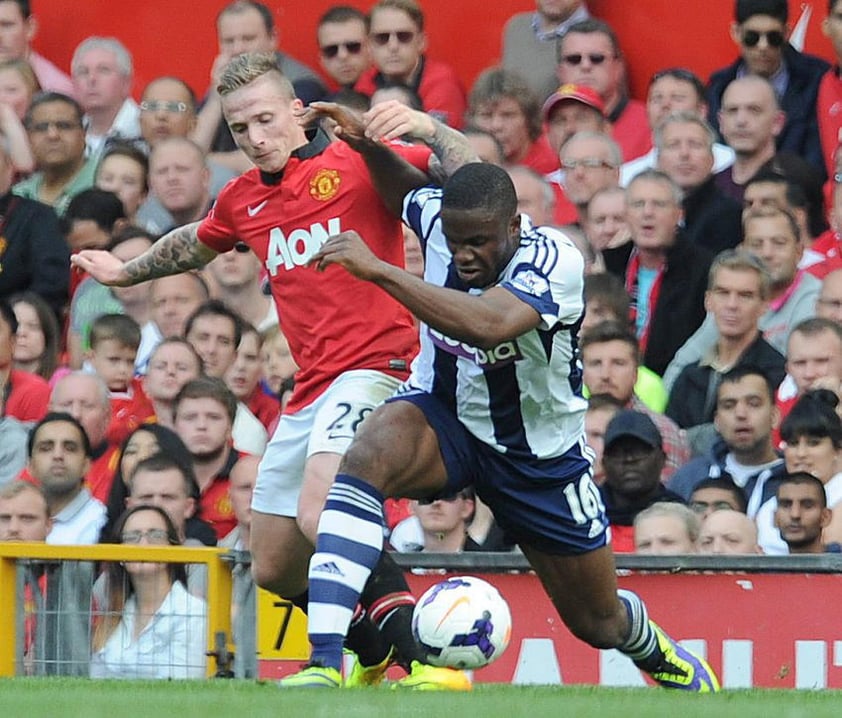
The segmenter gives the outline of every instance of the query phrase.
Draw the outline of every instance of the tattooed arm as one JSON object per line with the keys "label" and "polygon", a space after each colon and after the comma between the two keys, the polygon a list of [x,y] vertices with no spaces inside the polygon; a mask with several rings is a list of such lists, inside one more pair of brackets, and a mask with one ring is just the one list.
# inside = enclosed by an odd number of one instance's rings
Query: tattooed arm
{"label": "tattooed arm", "polygon": [[432,179],[441,184],[458,169],[466,164],[480,161],[473,147],[463,134],[454,129],[431,117],[434,129],[432,135],[418,138],[430,147],[434,153],[431,157],[428,171]]}
{"label": "tattooed arm", "polygon": [[[479,161],[474,149],[462,134],[448,127],[424,112],[414,110],[396,101],[390,101],[375,106],[361,117],[347,108],[334,103],[314,102],[299,112],[300,121],[305,124],[319,117],[329,117],[335,122],[334,133],[362,155],[380,196],[391,211],[400,217],[404,195],[413,189],[430,183],[443,183],[445,179],[465,164]],[[434,150],[425,173],[412,166],[383,142],[407,136],[420,140]]]}
{"label": "tattooed arm", "polygon": [[419,140],[429,146],[433,151],[428,170],[431,179],[440,183],[465,164],[480,160],[469,141],[459,132],[449,127],[425,112],[414,110],[396,101],[378,104],[364,114],[366,136],[387,141],[408,137]]}
{"label": "tattooed arm", "polygon": [[201,267],[208,263],[217,253],[199,241],[197,233],[199,222],[174,229],[153,244],[151,248],[136,258],[124,263],[108,252],[96,250],[84,250],[71,257],[71,263],[85,271],[102,284],[117,286],[127,286]]}

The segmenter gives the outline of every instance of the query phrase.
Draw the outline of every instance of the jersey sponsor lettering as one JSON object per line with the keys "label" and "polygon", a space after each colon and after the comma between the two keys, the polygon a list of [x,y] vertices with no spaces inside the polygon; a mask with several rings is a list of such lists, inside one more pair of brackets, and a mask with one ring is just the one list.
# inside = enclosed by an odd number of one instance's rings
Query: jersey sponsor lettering
{"label": "jersey sponsor lettering", "polygon": [[[403,246],[400,224],[378,197],[361,156],[343,143],[331,142],[320,131],[312,141],[293,153],[279,180],[267,184],[257,167],[229,182],[219,195],[214,209],[196,230],[200,241],[218,252],[229,252],[238,240],[247,243],[264,266],[292,354],[299,367],[295,390],[285,411],[294,413],[316,399],[340,373],[354,369],[377,369],[402,378],[418,346],[418,332],[407,309],[383,293],[379,287],[359,280],[344,271],[302,271],[329,236],[354,227],[379,258],[398,267],[403,265]],[[398,148],[415,167],[428,167],[430,155],[428,147]]]}
{"label": "jersey sponsor lettering", "polygon": [[[446,405],[453,407],[460,422],[478,439],[511,456],[546,459],[559,457],[580,441],[586,404],[580,393],[579,371],[576,361],[576,324],[582,313],[583,261],[579,252],[565,235],[550,228],[533,228],[528,221],[522,225],[519,246],[495,283],[535,310],[541,319],[537,327],[488,349],[474,347],[447,336],[423,323],[420,331],[421,351],[413,364],[409,386],[439,397]],[[419,237],[425,238],[425,282],[459,291],[467,291],[454,278],[453,262],[440,221],[442,189],[428,187],[412,191],[404,200],[404,220]]]}
{"label": "jersey sponsor lettering", "polygon": [[314,223],[307,228],[299,228],[292,230],[287,237],[281,228],[275,227],[270,232],[267,252],[266,267],[272,277],[276,276],[280,268],[287,270],[306,265],[312,257],[332,235],[338,234],[342,231],[339,218],[335,217],[327,220],[327,226],[320,222]]}
{"label": "jersey sponsor lettering", "polygon": [[475,347],[451,338],[432,328],[427,326],[428,333],[434,345],[453,355],[467,359],[484,368],[497,368],[508,365],[523,358],[516,341],[512,340],[500,344],[493,348],[485,350]]}

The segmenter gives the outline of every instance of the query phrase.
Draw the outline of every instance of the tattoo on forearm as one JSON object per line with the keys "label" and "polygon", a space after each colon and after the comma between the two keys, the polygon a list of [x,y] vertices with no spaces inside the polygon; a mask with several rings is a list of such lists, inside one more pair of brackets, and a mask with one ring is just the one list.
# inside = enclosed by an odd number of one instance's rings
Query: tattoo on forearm
{"label": "tattoo on forearm", "polygon": [[[434,119],[435,133],[426,141],[440,162],[440,168],[446,179],[462,166],[469,163],[479,161],[478,157],[470,143],[461,133]],[[431,165],[432,170],[435,165]]]}
{"label": "tattoo on forearm", "polygon": [[448,178],[448,174],[445,170],[439,158],[434,153],[430,158],[427,170],[427,173],[431,182],[437,185],[442,186]]}
{"label": "tattoo on forearm", "polygon": [[198,241],[197,230],[199,223],[194,223],[175,229],[160,239],[146,252],[125,265],[125,270],[133,284],[174,274],[203,266],[215,256],[215,252]]}

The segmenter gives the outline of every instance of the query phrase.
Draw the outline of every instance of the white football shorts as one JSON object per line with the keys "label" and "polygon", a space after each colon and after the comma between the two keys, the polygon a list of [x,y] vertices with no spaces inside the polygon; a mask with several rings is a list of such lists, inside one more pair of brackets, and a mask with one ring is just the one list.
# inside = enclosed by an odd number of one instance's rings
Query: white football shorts
{"label": "white football shorts", "polygon": [[260,462],[252,500],[252,508],[262,513],[295,518],[307,458],[317,453],[327,452],[343,455],[348,448],[358,427],[369,413],[386,399],[393,395],[400,383],[399,379],[375,370],[353,370],[342,374],[311,404],[292,414],[283,414]]}

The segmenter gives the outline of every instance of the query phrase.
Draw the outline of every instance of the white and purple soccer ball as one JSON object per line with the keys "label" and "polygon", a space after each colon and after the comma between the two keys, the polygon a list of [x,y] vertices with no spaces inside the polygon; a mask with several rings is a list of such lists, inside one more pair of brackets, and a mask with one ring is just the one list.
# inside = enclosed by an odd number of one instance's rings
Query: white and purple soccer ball
{"label": "white and purple soccer ball", "polygon": [[510,640],[512,626],[510,607],[494,586],[479,578],[471,576],[450,577],[436,584],[426,591],[418,601],[413,614],[413,631],[415,639],[424,649],[431,664],[461,669],[476,669],[486,666],[502,655]]}

